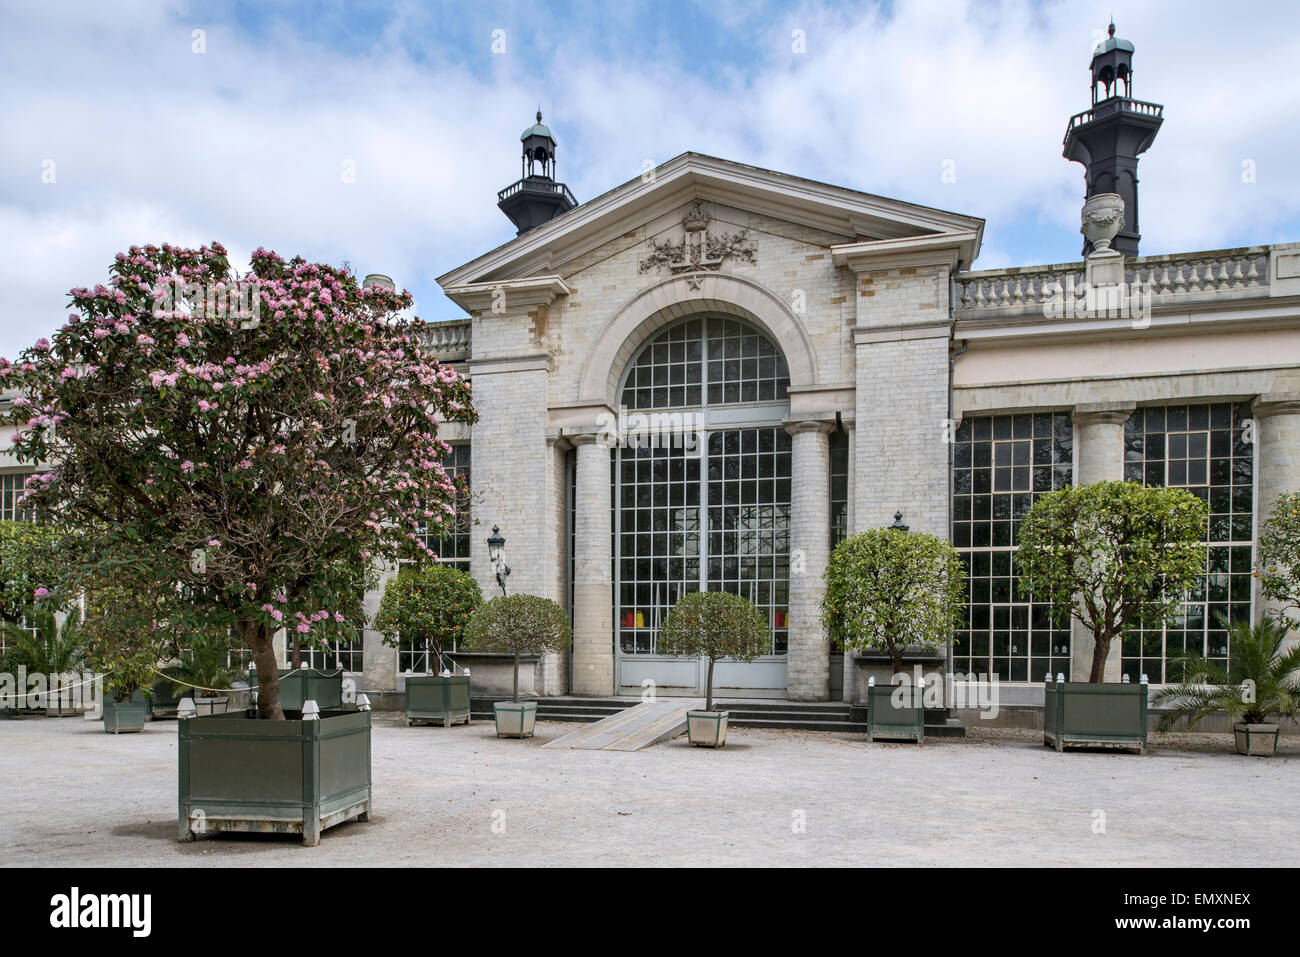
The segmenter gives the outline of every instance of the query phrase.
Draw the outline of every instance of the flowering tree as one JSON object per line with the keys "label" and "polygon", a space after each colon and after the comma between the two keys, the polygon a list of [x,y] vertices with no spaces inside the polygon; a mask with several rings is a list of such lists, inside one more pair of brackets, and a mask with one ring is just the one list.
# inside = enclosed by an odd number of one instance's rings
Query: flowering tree
{"label": "flowering tree", "polygon": [[197,249],[145,246],[117,254],[107,285],[71,290],[73,312],[51,341],[40,340],[14,363],[0,359],[0,388],[16,391],[17,457],[50,468],[29,481],[24,503],[56,523],[84,531],[91,577],[172,584],[165,618],[187,634],[202,626],[230,627],[257,662],[261,716],[282,717],[272,636],[282,626],[299,640],[317,640],[361,626],[342,609],[359,607],[358,594],[373,563],[428,553],[420,533],[438,534],[450,521],[456,487],[438,462],[449,447],[437,437],[439,421],[474,421],[468,383],[424,354],[419,338],[423,323],[398,314],[412,303],[408,293],[360,286],[348,270],[256,250],[249,274],[236,276],[221,245]]}
{"label": "flowering tree", "polygon": [[1264,596],[1279,603],[1278,617],[1287,630],[1300,627],[1300,620],[1296,617],[1300,610],[1300,492],[1293,492],[1279,497],[1266,521],[1262,522],[1257,550],[1257,576],[1260,580]]}

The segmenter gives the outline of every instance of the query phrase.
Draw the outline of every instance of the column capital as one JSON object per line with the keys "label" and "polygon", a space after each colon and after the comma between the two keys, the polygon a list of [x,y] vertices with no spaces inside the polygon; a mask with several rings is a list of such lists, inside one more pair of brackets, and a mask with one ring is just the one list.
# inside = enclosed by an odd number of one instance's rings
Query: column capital
{"label": "column capital", "polygon": [[1086,426],[1105,424],[1122,426],[1136,409],[1136,402],[1108,402],[1106,403],[1090,403],[1076,405],[1072,411],[1072,420],[1075,425]]}
{"label": "column capital", "polygon": [[1287,392],[1285,393],[1272,393],[1259,395],[1252,401],[1252,415],[1258,419],[1278,415],[1300,415],[1300,392]]}
{"label": "column capital", "polygon": [[787,432],[792,435],[810,432],[820,432],[824,434],[828,434],[835,431],[836,423],[834,415],[827,417],[789,416],[783,417],[782,422]]}
{"label": "column capital", "polygon": [[608,447],[608,441],[600,441],[607,438],[605,433],[597,432],[581,432],[559,437],[565,440],[575,448],[583,446],[599,444],[603,447]]}

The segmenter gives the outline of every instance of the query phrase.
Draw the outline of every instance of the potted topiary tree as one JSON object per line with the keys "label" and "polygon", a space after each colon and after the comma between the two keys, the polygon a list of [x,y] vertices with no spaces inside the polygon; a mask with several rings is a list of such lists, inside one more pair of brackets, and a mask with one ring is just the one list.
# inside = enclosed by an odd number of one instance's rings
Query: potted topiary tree
{"label": "potted topiary tree", "polygon": [[453,674],[443,655],[464,637],[472,614],[484,602],[478,584],[471,574],[441,563],[404,568],[386,586],[374,624],[386,645],[424,650],[426,665],[424,674],[405,673],[407,726],[417,721],[439,721],[445,727],[470,721],[469,675]]}
{"label": "potted topiary tree", "polygon": [[1161,689],[1154,698],[1155,707],[1167,709],[1160,722],[1164,731],[1180,718],[1187,718],[1189,730],[1207,715],[1223,710],[1233,722],[1236,750],[1243,755],[1271,755],[1275,753],[1280,724],[1268,720],[1271,715],[1294,718],[1300,715],[1300,645],[1286,647],[1287,627],[1267,616],[1255,627],[1246,622],[1221,623],[1229,632],[1229,667],[1198,656],[1183,656],[1173,659],[1187,680]]}
{"label": "potted topiary tree", "polygon": [[705,709],[687,712],[687,730],[690,743],[698,746],[723,747],[726,739],[728,712],[713,708],[713,677],[716,660],[725,659],[747,662],[769,650],[772,640],[771,624],[750,601],[738,595],[722,592],[693,592],[682,597],[671,609],[660,627],[657,640],[658,647],[664,654],[708,658]]}
{"label": "potted topiary tree", "polygon": [[1181,488],[1145,487],[1133,482],[1107,481],[1041,494],[1035,501],[1022,523],[1016,560],[1021,592],[1051,602],[1058,617],[1066,609],[1093,635],[1094,647],[1089,682],[1046,681],[1043,741],[1061,751],[1066,744],[1130,744],[1145,752],[1147,736],[1147,683],[1104,683],[1106,662],[1112,643],[1121,640],[1126,628],[1140,625],[1157,629],[1182,613],[1186,594],[1205,571],[1204,545],[1208,519],[1207,503]]}
{"label": "potted topiary tree", "polygon": [[880,737],[905,738],[921,742],[924,737],[924,696],[921,686],[903,683],[903,653],[909,649],[935,650],[946,645],[960,620],[964,591],[964,571],[959,553],[945,540],[898,526],[868,530],[846,538],[832,552],[825,575],[826,591],[822,601],[822,616],[828,632],[854,651],[882,650],[890,657],[893,680],[889,686],[868,682],[867,701],[868,741]]}
{"label": "potted topiary tree", "polygon": [[[81,627],[86,643],[86,659],[90,667],[103,678],[103,721],[106,734],[143,731],[149,712],[148,699],[152,692],[151,684],[161,674],[157,669],[164,652],[158,615],[169,596],[167,586],[151,588],[145,581],[130,583],[121,580],[110,585],[100,585],[85,594],[86,615]],[[84,584],[92,580],[83,576],[79,580]]]}
{"label": "potted topiary tree", "polygon": [[571,638],[570,624],[564,610],[554,601],[534,595],[520,594],[498,596],[482,604],[473,615],[466,630],[466,646],[476,650],[514,655],[512,701],[494,703],[494,711],[497,735],[503,737],[531,737],[535,731],[536,701],[519,701],[519,658],[525,654],[544,654],[558,651],[567,646]]}
{"label": "potted topiary tree", "polygon": [[[258,710],[182,720],[178,753],[180,837],[193,838],[189,809],[204,808],[206,831],[276,828],[301,833],[306,844],[317,844],[321,828],[368,814],[370,797],[370,712],[325,709],[318,719],[285,713],[280,694],[276,634],[283,627],[297,646],[304,636],[356,633],[365,623],[347,614],[372,567],[431,554],[421,536],[437,537],[449,527],[458,489],[439,463],[449,447],[437,436],[442,423],[475,421],[468,382],[424,350],[422,321],[409,318],[410,294],[359,283],[350,270],[255,250],[246,274],[233,269],[220,243],[193,249],[149,245],[117,254],[105,284],[72,290],[70,319],[48,340],[40,339],[14,363],[0,359],[0,388],[16,394],[10,418],[18,427],[13,454],[29,465],[58,464],[30,486],[23,503],[63,530],[95,527],[95,546],[74,557],[109,582],[118,573],[170,585],[173,597],[160,620],[166,627],[227,628],[257,663]],[[287,763],[276,757],[295,747],[320,758]],[[328,780],[332,794],[312,789]]]}

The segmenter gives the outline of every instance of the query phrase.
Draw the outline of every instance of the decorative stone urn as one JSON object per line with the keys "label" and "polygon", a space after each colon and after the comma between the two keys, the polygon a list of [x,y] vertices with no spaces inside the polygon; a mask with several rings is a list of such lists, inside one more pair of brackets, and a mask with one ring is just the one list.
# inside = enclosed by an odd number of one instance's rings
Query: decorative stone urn
{"label": "decorative stone urn", "polygon": [[1122,196],[1116,193],[1100,193],[1087,198],[1082,209],[1082,217],[1081,232],[1092,246],[1094,253],[1109,250],[1112,241],[1124,223],[1125,205]]}

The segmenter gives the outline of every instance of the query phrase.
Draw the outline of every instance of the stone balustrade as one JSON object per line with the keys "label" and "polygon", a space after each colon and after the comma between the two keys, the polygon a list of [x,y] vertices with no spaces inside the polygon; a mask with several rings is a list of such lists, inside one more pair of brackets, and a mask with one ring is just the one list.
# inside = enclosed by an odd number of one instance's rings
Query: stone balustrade
{"label": "stone balustrade", "polygon": [[[1131,259],[1125,263],[1125,280],[1130,288],[1150,289],[1155,307],[1209,300],[1267,297],[1269,282],[1269,246],[1254,247]],[[1042,310],[1045,304],[1069,288],[1081,289],[1086,279],[1084,262],[961,273],[954,277],[954,302],[957,318],[966,319],[1015,315]]]}
{"label": "stone balustrade", "polygon": [[471,321],[466,318],[429,323],[423,335],[423,345],[441,362],[467,361],[471,353]]}

